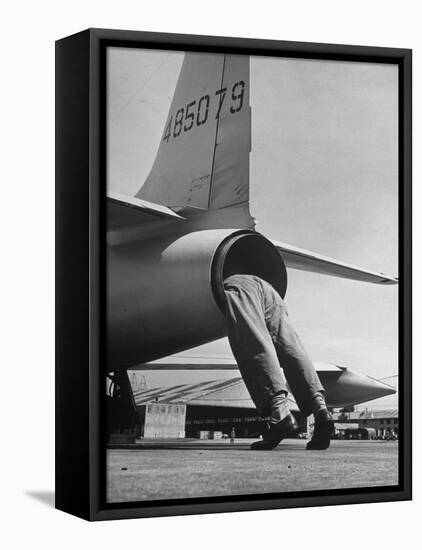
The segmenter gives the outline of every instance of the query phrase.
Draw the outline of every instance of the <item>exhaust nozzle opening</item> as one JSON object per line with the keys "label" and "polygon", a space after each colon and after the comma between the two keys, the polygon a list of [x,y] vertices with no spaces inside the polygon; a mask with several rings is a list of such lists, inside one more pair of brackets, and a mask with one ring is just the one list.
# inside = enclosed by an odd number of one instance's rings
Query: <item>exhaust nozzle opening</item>
{"label": "exhaust nozzle opening", "polygon": [[224,313],[225,309],[224,284],[225,278],[233,274],[248,274],[257,276],[271,284],[281,297],[284,298],[287,286],[287,274],[285,265],[279,253],[272,243],[260,233],[249,231],[242,231],[229,236],[219,246],[213,258],[211,269],[211,284],[215,300],[220,310]]}

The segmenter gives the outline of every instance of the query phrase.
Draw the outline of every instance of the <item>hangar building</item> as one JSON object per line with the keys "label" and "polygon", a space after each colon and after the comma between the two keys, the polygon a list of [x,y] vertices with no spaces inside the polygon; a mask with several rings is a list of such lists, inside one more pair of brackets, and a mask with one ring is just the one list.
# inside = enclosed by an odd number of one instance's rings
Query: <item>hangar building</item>
{"label": "hangar building", "polygon": [[[267,420],[256,415],[256,411],[241,377],[237,376],[221,380],[211,380],[190,384],[184,384],[146,389],[134,389],[133,393],[136,406],[142,418],[147,418],[149,408],[151,403],[162,404],[162,415],[166,414],[164,405],[186,405],[185,432],[184,437],[199,437],[199,432],[221,432],[228,436],[234,431],[236,437],[256,437],[262,431],[262,425]],[[303,433],[307,431],[306,421],[300,416],[295,402],[291,399],[291,409],[300,423]],[[174,433],[173,437],[180,437],[180,428],[178,434]],[[161,424],[165,424],[165,420],[160,420]],[[144,435],[148,436],[144,429]],[[157,434],[162,432],[157,430]]]}

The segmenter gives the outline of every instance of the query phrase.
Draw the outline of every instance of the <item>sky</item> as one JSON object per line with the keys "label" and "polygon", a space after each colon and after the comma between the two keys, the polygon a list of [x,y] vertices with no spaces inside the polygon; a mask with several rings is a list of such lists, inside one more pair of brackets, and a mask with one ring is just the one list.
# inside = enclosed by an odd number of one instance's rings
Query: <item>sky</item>
{"label": "sky", "polygon": [[[250,100],[252,111],[252,143],[250,174],[250,211],[257,221],[257,230],[267,236],[364,268],[396,276],[398,272],[398,126],[398,74],[396,65],[261,57],[250,57]],[[289,269],[289,279],[286,299],[292,321],[313,360],[343,365],[377,378],[398,375],[397,309],[398,287],[362,283]],[[123,194],[134,195],[143,184],[152,166],[183,59],[182,53],[114,48],[108,52],[108,187]],[[228,342],[224,339],[184,353],[185,356],[231,356]],[[396,396],[372,402],[371,406],[396,406]]]}

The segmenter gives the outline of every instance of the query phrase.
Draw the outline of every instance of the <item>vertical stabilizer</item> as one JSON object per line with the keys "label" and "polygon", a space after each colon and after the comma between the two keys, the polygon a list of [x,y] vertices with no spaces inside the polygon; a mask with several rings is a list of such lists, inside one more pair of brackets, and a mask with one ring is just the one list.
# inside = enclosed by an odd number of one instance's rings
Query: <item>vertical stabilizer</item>
{"label": "vertical stabilizer", "polygon": [[233,55],[186,53],[156,157],[148,178],[135,197],[174,208],[193,207],[203,209],[218,209],[247,202],[249,198],[250,107],[249,102],[249,57]]}

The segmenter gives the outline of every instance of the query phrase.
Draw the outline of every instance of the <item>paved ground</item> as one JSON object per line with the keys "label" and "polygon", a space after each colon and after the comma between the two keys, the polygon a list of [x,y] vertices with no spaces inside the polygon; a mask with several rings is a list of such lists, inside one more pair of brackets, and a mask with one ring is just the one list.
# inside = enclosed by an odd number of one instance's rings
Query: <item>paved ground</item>
{"label": "paved ground", "polygon": [[333,441],[329,451],[305,451],[306,440],[286,440],[275,450],[268,452],[249,451],[250,440],[237,440],[233,445],[228,441],[210,441],[188,440],[170,441],[144,440],[139,445],[122,448],[109,448],[107,452],[108,472],[107,492],[109,502],[121,502],[178,498],[255,494],[295,491],[398,485],[398,442],[376,441]]}

